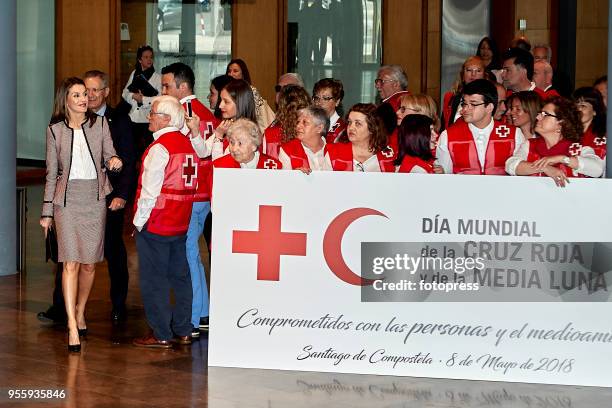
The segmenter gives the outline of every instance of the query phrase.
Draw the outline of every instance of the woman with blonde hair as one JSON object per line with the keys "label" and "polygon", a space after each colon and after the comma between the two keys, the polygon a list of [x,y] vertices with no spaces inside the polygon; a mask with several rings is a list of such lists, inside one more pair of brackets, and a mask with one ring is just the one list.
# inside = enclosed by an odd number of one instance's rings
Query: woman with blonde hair
{"label": "woman with blonde hair", "polygon": [[506,101],[508,108],[509,116],[513,125],[520,128],[526,140],[536,136],[535,129],[537,114],[541,111],[542,105],[540,97],[534,91],[523,91],[511,94]]}
{"label": "woman with blonde hair", "polygon": [[485,78],[486,65],[482,58],[478,56],[471,56],[465,60],[459,73],[458,72],[458,77],[450,91],[445,93],[443,100],[442,113],[444,129],[446,129],[460,117],[460,111],[458,108],[462,98],[462,90],[465,85],[477,79],[481,79]]}
{"label": "woman with blonde hair", "polygon": [[110,134],[108,121],[88,109],[88,98],[85,84],[80,78],[72,77],[64,80],[56,92],[53,114],[47,129],[46,144],[46,179],[40,223],[46,236],[51,228],[55,228],[58,242],[58,262],[63,262],[62,283],[69,331],[68,348],[70,352],[81,352],[80,337],[86,334],[85,308],[93,284],[95,273],[95,263],[103,260],[103,256],[106,209],[106,197],[112,190],[106,171],[119,171],[123,162],[117,157]]}
{"label": "woman with blonde hair", "polygon": [[[403,119],[407,116],[413,114],[417,114],[424,115],[432,119],[433,130],[432,141],[434,147],[437,142],[440,129],[440,122],[437,105],[433,99],[429,95],[423,94],[417,94],[415,95],[405,95],[400,98],[400,106],[396,113],[398,127],[401,125]],[[389,145],[393,148],[396,153],[399,149],[398,134],[398,128],[397,128],[390,137],[389,140]]]}

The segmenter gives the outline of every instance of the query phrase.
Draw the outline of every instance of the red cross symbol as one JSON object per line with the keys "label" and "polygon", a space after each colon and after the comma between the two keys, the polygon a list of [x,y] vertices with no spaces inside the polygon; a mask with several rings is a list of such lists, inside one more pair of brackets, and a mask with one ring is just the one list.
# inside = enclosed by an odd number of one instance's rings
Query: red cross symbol
{"label": "red cross symbol", "polygon": [[496,129],[496,133],[500,138],[504,138],[508,136],[510,132],[510,130],[507,126],[503,125],[501,125]]}
{"label": "red cross symbol", "polygon": [[200,130],[202,134],[203,139],[206,140],[209,136],[213,134],[214,130],[214,128],[213,123],[209,121],[210,122],[201,123]]}
{"label": "red cross symbol", "polygon": [[277,169],[278,167],[277,163],[273,160],[271,159],[267,159],[264,163],[264,169]]}
{"label": "red cross symbol", "polygon": [[232,253],[254,254],[258,255],[257,272],[257,280],[263,280],[278,281],[280,273],[280,255],[306,256],[307,233],[293,233],[281,231],[281,206],[273,206],[259,205],[259,231],[245,231],[237,230],[233,231],[232,248]]}
{"label": "red cross symbol", "polygon": [[392,158],[394,154],[394,153],[393,149],[389,146],[388,145],[386,149],[381,151],[381,153],[384,157],[388,158]]}
{"label": "red cross symbol", "polygon": [[576,142],[572,144],[571,144],[568,150],[569,152],[572,156],[576,156],[580,154],[582,147],[582,146],[580,143]]}
{"label": "red cross symbol", "polygon": [[195,165],[193,155],[186,155],[186,160],[183,166],[183,172],[182,177],[185,181],[185,186],[192,187],[194,181],[197,177],[197,168]]}
{"label": "red cross symbol", "polygon": [[606,137],[597,137],[594,139],[594,143],[597,147],[598,146],[606,145]]}

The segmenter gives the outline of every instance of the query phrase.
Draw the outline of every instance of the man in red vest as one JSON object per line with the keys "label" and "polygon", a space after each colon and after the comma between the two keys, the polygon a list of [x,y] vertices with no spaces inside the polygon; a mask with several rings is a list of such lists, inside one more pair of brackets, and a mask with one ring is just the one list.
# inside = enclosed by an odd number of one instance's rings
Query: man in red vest
{"label": "man in red vest", "polygon": [[322,108],[314,106],[310,106],[300,110],[298,120],[296,127],[296,138],[282,145],[279,151],[279,159],[284,169],[298,169],[308,173],[322,170],[325,163],[324,149],[326,144],[325,136],[327,135],[329,124],[329,119],[326,113]]}
{"label": "man in red vest", "polygon": [[[198,157],[187,137],[180,132],[185,123],[185,113],[179,102],[173,97],[165,95],[154,98],[149,115],[149,130],[153,133],[154,141],[143,154],[141,170],[135,200],[135,211],[133,223],[137,230],[136,243],[139,260],[140,289],[147,321],[152,330],[150,334],[141,338],[134,339],[133,344],[140,347],[170,348],[174,335],[180,344],[190,344],[192,328],[191,322],[192,288],[185,243],[191,215],[193,199],[197,188]],[[173,309],[170,304],[170,289],[174,292],[175,304]],[[200,129],[194,128],[193,133],[198,134]],[[197,121],[190,121],[193,127]]]}
{"label": "man in red vest", "polygon": [[461,104],[461,114],[463,119],[456,122],[441,134],[436,152],[437,162],[447,174],[472,174],[505,175],[505,161],[513,155],[524,141],[524,137],[520,129],[493,119],[493,114],[496,109],[498,96],[495,85],[487,79],[480,79],[467,84],[464,88]]}
{"label": "man in red vest", "polygon": [[393,108],[394,112],[398,110],[400,106],[400,100],[402,96],[411,93],[407,90],[408,86],[408,80],[405,72],[400,65],[385,65],[378,69],[376,80],[375,78],[375,86],[383,103],[389,103]]}
{"label": "man in red vest", "polygon": [[532,81],[534,70],[534,60],[533,56],[530,52],[520,48],[510,48],[503,54],[502,59],[503,63],[502,72],[503,85],[508,89],[507,94],[508,98],[513,92],[528,91],[533,91],[537,93],[543,101],[547,97],[544,91],[536,87],[536,84]]}
{"label": "man in red vest", "polygon": [[[203,232],[206,219],[210,211],[210,200],[209,181],[212,171],[212,158],[200,155],[200,164],[198,168],[198,183],[197,192],[194,199],[186,243],[187,259],[191,275],[193,293],[192,312],[191,321],[193,326],[192,333],[192,338],[199,338],[200,329],[208,330],[209,301],[205,270],[200,256],[199,239]],[[186,64],[178,62],[162,68],[162,94],[172,96],[178,99],[189,116],[189,105],[191,105],[192,117],[195,113],[200,120],[199,130],[201,137],[190,139],[197,153],[201,153],[198,144],[212,137],[218,122],[211,111],[200,102],[192,92],[195,85],[195,77],[192,69]],[[191,137],[188,127],[184,126],[181,132],[185,135]]]}

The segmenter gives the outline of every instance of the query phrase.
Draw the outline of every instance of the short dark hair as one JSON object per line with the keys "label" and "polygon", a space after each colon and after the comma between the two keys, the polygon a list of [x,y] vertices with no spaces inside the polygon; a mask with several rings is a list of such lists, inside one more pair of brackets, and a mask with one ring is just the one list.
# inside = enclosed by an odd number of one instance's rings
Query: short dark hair
{"label": "short dark hair", "polygon": [[607,83],[608,81],[607,75],[604,75],[596,79],[593,85],[594,87],[598,85],[603,83]]}
{"label": "short dark hair", "polygon": [[[216,77],[211,80],[211,84],[215,89],[219,94],[223,88],[233,79],[231,76],[225,74]],[[221,119],[221,112],[219,106],[222,99],[218,96],[216,105],[214,108],[214,116]]]}
{"label": "short dark hair", "polygon": [[602,137],[606,135],[606,110],[601,93],[593,87],[582,87],[575,90],[572,96],[576,103],[583,101],[591,104],[596,115],[594,117],[592,123],[592,130],[597,136]]}
{"label": "short dark hair", "polygon": [[433,120],[429,116],[418,114],[411,114],[404,117],[398,129],[398,155],[394,165],[400,166],[405,156],[411,156],[420,158],[426,161],[432,160],[434,157],[430,147],[431,139],[431,131],[434,124]]}
{"label": "short dark hair", "polygon": [[177,88],[183,83],[186,83],[189,89],[189,90],[193,91],[195,84],[195,76],[193,70],[187,65],[181,62],[176,62],[162,68],[161,72],[162,75],[167,74],[173,74],[175,84]]}
{"label": "short dark hair", "polygon": [[503,54],[502,61],[505,61],[509,59],[514,59],[513,64],[520,66],[527,70],[527,78],[531,81],[533,76],[534,68],[534,58],[532,54],[524,49],[520,48],[510,48]]}
{"label": "short dark hair", "polygon": [[149,45],[141,45],[137,50],[137,61],[141,59],[142,58],[142,54],[146,51],[149,51],[154,54],[154,52],[153,48]]}
{"label": "short dark hair", "polygon": [[226,69],[226,73],[227,75],[230,65],[235,64],[236,64],[240,67],[242,74],[242,79],[246,81],[249,85],[252,83],[249,71],[245,61],[241,59],[237,58],[238,59],[232,59],[227,65]]}
{"label": "short dark hair", "polygon": [[251,87],[247,82],[241,79],[232,79],[223,89],[229,94],[236,106],[236,119],[244,117],[256,123],[257,123],[256,112],[254,97]]}
{"label": "short dark hair", "polygon": [[477,79],[468,84],[465,85],[463,89],[463,95],[475,95],[477,94],[483,96],[485,104],[493,104],[493,113],[496,110],[498,101],[497,89],[494,83],[486,79]]}
{"label": "short dark hair", "polygon": [[380,104],[377,108],[377,112],[384,124],[386,132],[390,135],[396,129],[397,125],[397,115],[392,105],[388,101]]}

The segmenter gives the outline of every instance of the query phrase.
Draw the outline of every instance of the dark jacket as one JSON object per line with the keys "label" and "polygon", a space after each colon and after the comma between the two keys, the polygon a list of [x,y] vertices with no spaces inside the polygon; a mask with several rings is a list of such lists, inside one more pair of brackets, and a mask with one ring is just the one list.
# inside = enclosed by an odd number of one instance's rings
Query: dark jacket
{"label": "dark jacket", "polygon": [[113,189],[112,193],[107,196],[108,202],[117,196],[127,201],[133,194],[135,190],[136,172],[135,166],[136,162],[136,153],[132,131],[131,121],[127,115],[107,105],[106,110],[104,115],[109,124],[111,136],[117,155],[121,158],[123,165],[122,170],[118,173],[111,172],[107,173]]}

